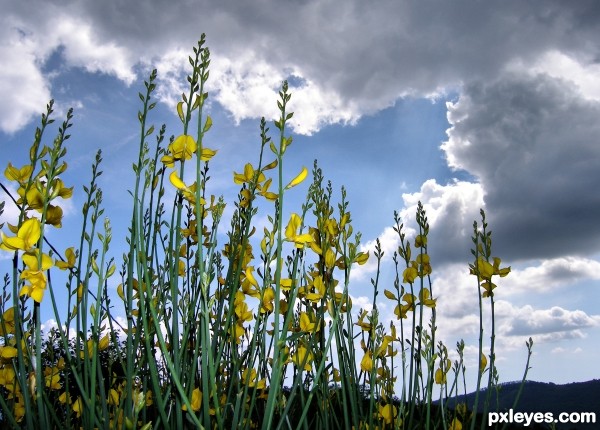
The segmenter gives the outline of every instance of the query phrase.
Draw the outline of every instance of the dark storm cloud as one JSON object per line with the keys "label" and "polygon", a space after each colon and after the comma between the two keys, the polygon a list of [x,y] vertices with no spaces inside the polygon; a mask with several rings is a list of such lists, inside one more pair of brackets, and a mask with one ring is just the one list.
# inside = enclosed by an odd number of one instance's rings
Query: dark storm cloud
{"label": "dark storm cloud", "polygon": [[[406,2],[386,0],[375,3],[356,1],[270,1],[248,2],[168,1],[160,0],[137,2],[110,0],[99,2],[48,1],[11,2],[4,0],[2,4],[3,14],[1,36],[5,42],[19,33],[32,43],[23,53],[31,58],[23,60],[29,68],[39,67],[52,51],[64,46],[68,64],[87,67],[128,80],[139,62],[150,64],[176,50],[188,50],[205,31],[214,54],[234,63],[252,51],[257,64],[264,62],[274,68],[270,73],[285,78],[290,70],[328,96],[318,107],[325,120],[314,124],[314,130],[324,123],[353,121],[366,113],[372,113],[390,105],[400,96],[433,94],[475,79],[491,79],[511,61],[532,61],[549,50],[563,51],[585,63],[600,59],[599,47],[592,41],[598,40],[600,29],[595,23],[600,15],[598,1],[565,2],[555,1],[542,3],[530,1],[476,2],[464,0],[451,2]],[[31,115],[32,107],[15,100],[11,105],[0,103],[0,113],[22,108],[24,116]],[[31,69],[30,77],[11,77],[14,88],[25,87],[40,80]],[[236,116],[260,115],[250,109],[241,109]],[[4,61],[12,51],[9,46],[0,52]],[[62,26],[65,22],[71,25],[66,32]],[[81,44],[82,34],[87,37],[87,43]],[[335,110],[345,111],[336,116]],[[110,62],[114,53],[116,63]]]}
{"label": "dark storm cloud", "polygon": [[600,122],[600,102],[582,99],[575,87],[564,81],[541,75],[527,77],[509,75],[490,83],[477,83],[466,85],[459,101],[449,109],[449,117],[452,127],[449,131],[449,140],[444,146],[449,163],[453,167],[466,170],[478,178],[485,192],[485,203],[493,230],[498,253],[508,255],[512,258],[545,258],[568,254],[582,255],[598,250],[600,241],[600,225],[597,218],[600,213],[600,195],[597,190],[600,183]]}

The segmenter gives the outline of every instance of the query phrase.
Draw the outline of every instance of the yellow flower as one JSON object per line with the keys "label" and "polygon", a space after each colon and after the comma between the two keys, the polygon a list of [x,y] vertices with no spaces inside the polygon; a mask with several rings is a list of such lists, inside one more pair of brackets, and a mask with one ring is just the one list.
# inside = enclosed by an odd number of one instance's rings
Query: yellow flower
{"label": "yellow flower", "polygon": [[363,253],[365,252],[358,252],[355,257],[354,262],[360,264],[358,265],[363,265],[368,261],[370,254],[369,256],[369,252]]}
{"label": "yellow flower", "polygon": [[419,299],[422,304],[427,307],[431,308],[435,308],[437,299],[434,299],[430,298],[430,293],[429,289],[425,288],[423,288],[419,293]]}
{"label": "yellow flower", "polygon": [[172,185],[176,188],[183,191],[189,191],[189,189],[185,183],[180,179],[176,171],[174,171],[170,174],[169,179]]}
{"label": "yellow flower", "polygon": [[441,370],[443,369],[438,368],[435,373],[435,383],[439,385],[444,384],[447,382],[446,375],[446,373]]}
{"label": "yellow flower", "polygon": [[118,406],[119,404],[119,395],[117,391],[115,389],[111,388],[109,391],[108,396],[108,404],[114,406]]}
{"label": "yellow flower", "polygon": [[30,283],[25,285],[24,285],[21,290],[19,295],[27,295],[34,299],[39,304],[42,300],[47,284],[47,280],[44,271],[45,271],[52,267],[52,259],[47,255],[42,253],[41,260],[41,267],[39,267],[38,260],[39,250],[36,249],[35,252],[28,252],[23,255],[23,260],[28,269],[22,271],[20,278]]}
{"label": "yellow flower", "polygon": [[312,368],[312,364],[313,356],[311,352],[307,350],[306,346],[300,345],[295,354],[292,355],[292,362],[298,367],[304,363],[304,370],[309,372]]}
{"label": "yellow flower", "polygon": [[482,257],[477,258],[477,270],[481,278],[486,279],[490,279],[494,273],[494,267]]}
{"label": "yellow flower", "polygon": [[82,412],[83,406],[83,402],[81,398],[82,397],[78,397],[75,402],[72,403],[72,409],[75,413],[78,418],[80,417]]}
{"label": "yellow flower", "polygon": [[109,346],[109,337],[110,336],[106,335],[99,340],[98,345],[98,351],[102,351],[107,349]]}
{"label": "yellow flower", "polygon": [[301,171],[285,188],[286,190],[291,188],[299,184],[304,181],[308,174],[308,171],[306,167],[303,167]]}
{"label": "yellow flower", "polygon": [[452,421],[448,430],[462,430],[462,424],[459,419],[455,417]]}
{"label": "yellow flower", "polygon": [[62,223],[63,211],[61,207],[49,204],[47,208],[45,223],[49,225],[52,225],[58,228],[62,228]]}
{"label": "yellow flower", "polygon": [[325,254],[325,265],[328,269],[332,269],[335,266],[336,260],[335,252],[330,248],[328,248]]}
{"label": "yellow flower", "polygon": [[51,193],[50,198],[52,199],[56,197],[60,197],[64,199],[72,198],[74,187],[68,188],[64,186],[64,182],[59,178],[54,179]]}
{"label": "yellow flower", "polygon": [[489,281],[485,281],[481,283],[481,286],[484,290],[483,294],[482,292],[482,297],[486,298],[487,297],[491,297],[494,295],[493,291],[497,286],[493,283]]}
{"label": "yellow flower", "polygon": [[511,267],[510,266],[505,268],[500,268],[501,259],[497,257],[493,257],[494,265],[493,263],[494,270],[494,274],[501,276],[499,277],[504,277],[508,275],[511,271]]}
{"label": "yellow flower", "polygon": [[254,268],[253,266],[247,266],[245,272],[246,279],[252,286],[257,287],[258,287],[258,282],[254,276],[253,274]]}
{"label": "yellow flower", "polygon": [[14,314],[15,307],[10,307],[4,312],[0,318],[0,336],[5,336],[8,334],[13,334],[15,329]]}
{"label": "yellow flower", "polygon": [[203,147],[201,151],[201,155],[200,157],[201,161],[207,161],[211,159],[217,152],[217,150],[213,150],[205,147]]}
{"label": "yellow flower", "polygon": [[247,302],[243,301],[235,305],[235,313],[241,321],[250,321],[254,318],[253,317],[252,313],[248,308]]}
{"label": "yellow flower", "polygon": [[23,397],[21,393],[17,392],[16,394],[15,392],[15,398],[16,400],[14,404],[13,411],[13,415],[15,419],[17,422],[21,422],[24,416],[26,411]]}
{"label": "yellow flower", "polygon": [[406,283],[413,283],[417,276],[418,276],[418,272],[415,261],[410,267],[409,267],[404,270],[403,275],[403,282]]}
{"label": "yellow flower", "polygon": [[280,288],[285,291],[289,291],[291,288],[293,283],[292,279],[288,278],[282,278],[280,281]]}
{"label": "yellow flower", "polygon": [[240,345],[242,336],[244,336],[245,332],[242,321],[240,320],[235,324],[234,331],[234,336],[238,345],[239,343]]}
{"label": "yellow flower", "polygon": [[393,404],[389,404],[383,405],[380,404],[378,407],[379,414],[381,418],[383,418],[385,424],[391,424],[393,420],[397,415],[397,409]]}
{"label": "yellow flower", "polygon": [[[186,200],[192,204],[195,204],[196,200],[196,190],[197,186],[195,182],[192,185],[188,186],[180,179],[176,171],[174,171],[169,175],[169,179],[171,183],[175,188],[179,189]],[[204,205],[206,202],[204,198],[200,197],[200,204]]]}
{"label": "yellow flower", "polygon": [[371,330],[371,323],[363,321],[365,320],[363,319],[367,316],[368,312],[366,310],[362,310],[360,314],[359,313],[358,321],[354,324],[360,327],[363,331],[367,331],[367,332]]}
{"label": "yellow flower", "polygon": [[319,326],[320,324],[315,323],[310,320],[310,318],[306,312],[301,312],[299,320],[300,330],[304,332],[315,332],[319,330]]}
{"label": "yellow flower", "polygon": [[174,162],[178,160],[186,160],[190,159],[197,149],[197,145],[193,137],[189,135],[180,135],[170,144],[169,144],[168,148],[170,155],[166,155],[161,158],[161,161],[168,167],[174,167]]}
{"label": "yellow flower", "polygon": [[2,243],[0,243],[0,249],[11,251],[23,250],[26,251],[30,250],[38,241],[41,235],[41,230],[40,221],[35,218],[31,218],[22,223],[21,227],[18,230],[16,237],[6,237],[2,232]]}
{"label": "yellow flower", "polygon": [[409,293],[405,293],[403,296],[403,300],[406,302],[407,306],[410,306],[413,310],[415,306],[416,297],[413,294]]}
{"label": "yellow flower", "polygon": [[15,387],[15,372],[13,366],[5,366],[0,369],[0,386],[4,386],[7,390],[12,390],[12,387]]}
{"label": "yellow flower", "polygon": [[483,372],[487,366],[487,358],[482,352],[480,360],[480,372]]}
{"label": "yellow flower", "polygon": [[407,315],[410,310],[412,309],[412,305],[404,304],[397,304],[394,310],[394,314],[396,315],[398,319],[406,319],[408,315]]}
{"label": "yellow flower", "polygon": [[278,198],[278,194],[269,191],[270,186],[272,182],[272,178],[269,178],[263,185],[258,187],[259,189],[259,194],[267,199],[267,200],[272,201],[276,201]]}
{"label": "yellow flower", "polygon": [[247,368],[242,371],[242,383],[246,384],[250,387],[255,387],[259,389],[264,389],[266,386],[266,379],[262,379],[257,381],[257,373],[254,368],[250,369],[249,374]]}
{"label": "yellow flower", "polygon": [[312,282],[312,285],[316,291],[306,294],[306,298],[311,301],[315,303],[324,298],[326,292],[326,288],[321,275],[316,275]]}
{"label": "yellow flower", "polygon": [[273,300],[274,302],[275,293],[272,287],[267,287],[264,292],[263,295],[261,307],[261,313],[268,313],[273,312],[274,307]]}
{"label": "yellow flower", "polygon": [[42,195],[38,189],[34,185],[27,191],[26,195],[26,201],[28,206],[32,209],[39,210],[43,209],[44,201]]}
{"label": "yellow flower", "polygon": [[427,245],[427,236],[423,235],[417,235],[415,239],[415,247],[420,248],[418,247],[423,247]]}
{"label": "yellow flower", "polygon": [[1,358],[10,359],[15,357],[19,354],[16,348],[12,346],[0,346],[0,356]]}
{"label": "yellow flower", "polygon": [[69,268],[74,268],[76,261],[76,255],[73,247],[71,247],[66,249],[65,253],[66,259],[66,261],[56,261],[55,264],[56,267],[62,270],[71,269]]}
{"label": "yellow flower", "polygon": [[31,165],[26,165],[19,169],[15,167],[10,163],[8,165],[4,172],[7,179],[18,182],[23,185],[30,178],[33,168]]}
{"label": "yellow flower", "polygon": [[59,402],[65,404],[71,404],[71,400],[70,396],[71,395],[66,392],[63,392],[59,397]]}
{"label": "yellow flower", "polygon": [[430,258],[428,254],[423,253],[416,256],[416,262],[420,267],[420,269],[422,276],[427,275],[432,273],[432,268],[430,264]]}
{"label": "yellow flower", "polygon": [[55,367],[51,368],[47,367],[44,369],[45,381],[45,386],[51,389],[57,390],[61,388],[59,370]]}
{"label": "yellow flower", "polygon": [[251,183],[254,179],[256,175],[256,182],[259,183],[263,182],[266,178],[263,172],[256,172],[252,165],[248,162],[244,167],[243,173],[238,173],[234,172],[234,183],[239,185],[245,183]]}
{"label": "yellow flower", "polygon": [[384,336],[381,344],[378,348],[375,355],[377,357],[382,357],[386,354],[388,349],[389,343],[393,341],[393,340],[392,336],[387,335],[385,336]]}
{"label": "yellow flower", "polygon": [[[199,388],[195,388],[192,393],[192,397],[190,401],[190,404],[192,408],[192,410],[196,412],[200,410],[202,402],[203,395]],[[187,411],[187,407],[185,404],[182,406],[182,410]]]}
{"label": "yellow flower", "polygon": [[371,351],[367,351],[363,357],[360,364],[361,370],[365,372],[371,372],[373,368],[372,354]]}
{"label": "yellow flower", "polygon": [[302,234],[298,235],[297,233],[302,223],[302,220],[298,214],[292,213],[289,221],[286,227],[285,232],[286,239],[291,242],[294,242],[297,248],[303,248],[305,244],[313,241],[313,238],[311,234]]}

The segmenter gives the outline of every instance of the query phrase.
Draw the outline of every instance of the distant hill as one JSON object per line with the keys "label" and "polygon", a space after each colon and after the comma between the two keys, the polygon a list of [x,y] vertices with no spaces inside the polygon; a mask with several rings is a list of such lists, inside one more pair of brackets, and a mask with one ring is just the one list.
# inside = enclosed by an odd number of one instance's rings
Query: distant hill
{"label": "distant hill", "polygon": [[[577,430],[600,429],[600,380],[590,380],[592,381],[564,384],[558,384],[527,381],[524,387],[518,404],[513,412],[552,412],[555,418],[562,412],[594,412],[596,416],[596,423],[587,425],[571,423],[567,424],[557,424],[556,428],[562,430]],[[500,384],[498,396],[493,390],[490,409],[495,411],[498,403],[500,411],[508,411],[512,406],[520,386],[520,382]],[[469,408],[473,408],[475,396],[472,392],[466,396],[466,402]],[[481,391],[479,398],[478,412],[482,413],[483,407],[482,402],[485,398],[487,392]],[[456,403],[455,399],[450,399],[446,405],[453,407]],[[460,396],[457,402],[465,402],[465,396]]]}

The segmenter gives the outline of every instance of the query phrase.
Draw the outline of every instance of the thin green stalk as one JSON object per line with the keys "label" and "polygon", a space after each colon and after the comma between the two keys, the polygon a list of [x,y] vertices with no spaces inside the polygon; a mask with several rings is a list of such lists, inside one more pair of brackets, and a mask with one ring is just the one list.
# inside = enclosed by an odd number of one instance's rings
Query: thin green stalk
{"label": "thin green stalk", "polygon": [[[278,400],[279,388],[282,377],[282,370],[283,366],[282,357],[282,345],[280,339],[279,298],[281,294],[282,264],[282,229],[283,221],[282,219],[284,190],[283,179],[283,155],[288,144],[288,140],[285,136],[285,123],[291,116],[286,113],[286,109],[287,103],[292,96],[287,93],[288,87],[287,82],[284,82],[279,93],[281,100],[278,104],[281,114],[280,119],[274,123],[280,131],[279,148],[272,147],[273,151],[277,157],[278,165],[278,192],[277,235],[276,261],[275,278],[275,293],[274,326],[274,335],[273,333],[274,345],[273,370],[271,384],[271,389],[268,396],[265,412],[266,419],[263,423],[263,430],[271,429],[275,405]],[[287,330],[287,318],[285,319],[283,331]]]}
{"label": "thin green stalk", "polygon": [[[483,335],[484,331],[483,326],[483,310],[481,284],[481,279],[478,271],[476,271],[477,282],[478,286],[479,321],[478,353],[478,364],[480,363],[483,352]],[[473,408],[473,420],[472,418],[470,429],[474,430],[475,426],[475,418],[478,409],[479,395],[481,387],[481,381],[484,369],[483,370],[479,364],[478,369],[478,375]],[[475,258],[475,264],[476,266],[479,256],[479,251],[480,247],[478,226],[475,221],[473,225],[474,231],[473,241],[475,245],[475,248],[472,252]]]}
{"label": "thin green stalk", "polygon": [[[488,382],[487,387],[486,400],[484,405],[483,416],[487,416],[489,405],[491,398],[492,384],[492,380],[494,375],[495,365],[495,304],[493,295],[490,296],[491,314],[491,321],[490,360],[488,374]],[[482,420],[481,427],[482,430],[485,426],[485,420]]]}
{"label": "thin green stalk", "polygon": [[[530,360],[532,355],[532,351],[533,341],[531,337],[526,343],[526,345],[528,352],[525,369],[522,380],[520,384],[519,389],[516,396],[511,409],[516,409],[526,382],[526,378],[528,373]],[[509,423],[504,423],[502,430],[506,429]]]}

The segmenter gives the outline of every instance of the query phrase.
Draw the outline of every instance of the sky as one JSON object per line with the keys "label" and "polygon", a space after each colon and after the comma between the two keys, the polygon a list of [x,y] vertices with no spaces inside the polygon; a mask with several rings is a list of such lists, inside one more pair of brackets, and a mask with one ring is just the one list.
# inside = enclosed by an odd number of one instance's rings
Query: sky
{"label": "sky", "polygon": [[[392,227],[394,210],[400,214],[409,232],[415,227],[414,217],[418,201],[424,204],[431,228],[429,246],[434,271],[433,290],[438,299],[438,333],[450,348],[464,337],[472,369],[476,362],[477,284],[468,273],[472,227],[483,207],[493,236],[494,254],[513,269],[496,290],[497,355],[501,381],[520,380],[526,359],[525,341],[532,336],[534,348],[529,379],[562,384],[599,378],[596,362],[600,353],[600,209],[600,46],[600,4],[596,1],[405,1],[263,0],[255,2],[163,1],[0,1],[0,165],[24,165],[36,125],[48,100],[55,99],[57,120],[61,120],[70,106],[76,112],[68,146],[66,184],[76,186],[75,197],[66,203],[64,224],[77,223],[96,150],[102,149],[104,203],[115,232],[113,257],[121,256],[132,203],[126,190],[133,188],[131,165],[136,159],[139,137],[136,115],[140,105],[137,95],[153,67],[158,69],[158,104],[151,119],[156,125],[167,124],[167,135],[182,133],[175,106],[186,83],[187,58],[203,32],[211,53],[208,110],[214,122],[205,144],[220,151],[211,163],[211,193],[224,195],[231,204],[237,191],[231,175],[258,156],[260,117],[275,118],[277,94],[283,80],[290,81],[293,143],[286,155],[286,168],[291,176],[316,159],[337,192],[346,187],[355,230],[362,231],[363,250],[372,250],[378,237],[384,251],[381,289],[393,287],[391,256],[399,245]],[[369,307],[375,265],[373,261],[354,271],[351,292],[356,306]],[[50,233],[65,248],[79,242],[74,228]],[[286,204],[298,212],[308,186],[294,188]],[[385,322],[394,318],[392,304],[379,307]],[[1,223],[15,212],[8,201]],[[1,257],[2,273],[9,261]]]}

